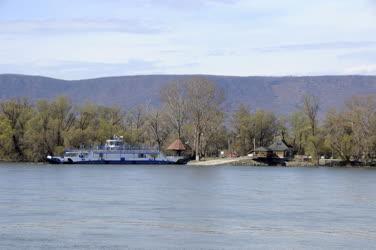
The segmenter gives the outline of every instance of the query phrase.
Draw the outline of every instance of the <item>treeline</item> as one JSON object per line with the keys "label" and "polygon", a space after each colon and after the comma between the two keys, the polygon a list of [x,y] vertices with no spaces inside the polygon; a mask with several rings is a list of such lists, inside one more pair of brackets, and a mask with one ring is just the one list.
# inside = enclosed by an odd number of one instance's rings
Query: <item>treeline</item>
{"label": "treeline", "polygon": [[121,107],[106,107],[90,103],[78,106],[74,105],[67,97],[58,97],[53,101],[41,100],[32,103],[25,99],[6,100],[0,103],[0,159],[16,161],[44,161],[47,155],[59,155],[67,148],[90,147],[101,144],[114,135],[122,135],[128,144],[154,146],[163,150],[178,137],[192,149],[192,153],[196,158],[216,156],[223,150],[245,156],[256,147],[269,145],[279,137],[294,147],[296,154],[312,156],[317,162],[320,156],[339,158],[345,161],[360,161],[367,163],[376,158],[376,96],[355,97],[347,101],[343,110],[330,110],[325,117],[319,117],[320,106],[318,97],[306,94],[295,112],[287,116],[282,116],[266,110],[255,110],[241,104],[233,113],[226,108],[224,91],[207,79],[195,77],[182,82],[170,83],[160,91],[161,106],[157,107],[145,104],[129,109]]}

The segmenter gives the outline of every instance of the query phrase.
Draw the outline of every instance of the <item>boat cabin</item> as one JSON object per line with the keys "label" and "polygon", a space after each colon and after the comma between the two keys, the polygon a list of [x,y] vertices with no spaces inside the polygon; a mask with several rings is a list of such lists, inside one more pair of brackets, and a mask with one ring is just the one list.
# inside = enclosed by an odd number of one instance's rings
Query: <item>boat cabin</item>
{"label": "boat cabin", "polygon": [[105,147],[106,150],[119,150],[124,146],[123,137],[124,136],[114,136],[113,139],[110,139],[106,140]]}

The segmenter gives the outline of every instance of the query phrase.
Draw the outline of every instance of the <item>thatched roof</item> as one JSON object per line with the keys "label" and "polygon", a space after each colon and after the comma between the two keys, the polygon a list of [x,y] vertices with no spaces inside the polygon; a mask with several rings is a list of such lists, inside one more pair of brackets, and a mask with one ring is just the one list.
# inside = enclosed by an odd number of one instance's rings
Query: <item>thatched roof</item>
{"label": "thatched roof", "polygon": [[167,149],[167,150],[180,151],[185,151],[186,149],[185,145],[184,145],[180,139],[178,139],[174,141]]}

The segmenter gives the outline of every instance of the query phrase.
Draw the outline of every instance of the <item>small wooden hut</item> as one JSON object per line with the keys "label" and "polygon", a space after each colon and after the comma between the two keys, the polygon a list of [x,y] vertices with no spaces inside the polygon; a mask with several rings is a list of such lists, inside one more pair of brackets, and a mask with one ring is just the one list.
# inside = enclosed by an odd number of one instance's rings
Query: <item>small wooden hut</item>
{"label": "small wooden hut", "polygon": [[266,147],[258,147],[260,148],[256,148],[254,152],[254,157],[257,158],[269,158],[273,156],[273,151]]}
{"label": "small wooden hut", "polygon": [[280,158],[292,158],[293,154],[293,150],[292,146],[288,145],[284,140],[278,140],[270,146],[268,148],[273,151],[274,156]]}
{"label": "small wooden hut", "polygon": [[174,141],[167,149],[168,150],[176,153],[176,155],[181,156],[182,152],[186,151],[187,149],[185,145],[184,145],[180,139],[178,139]]}

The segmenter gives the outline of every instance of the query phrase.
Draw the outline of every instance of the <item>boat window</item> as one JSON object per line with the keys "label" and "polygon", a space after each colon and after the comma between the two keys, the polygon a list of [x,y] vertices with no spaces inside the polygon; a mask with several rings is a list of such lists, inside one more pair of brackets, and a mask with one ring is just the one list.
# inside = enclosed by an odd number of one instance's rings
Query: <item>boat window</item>
{"label": "boat window", "polygon": [[146,158],[146,155],[142,153],[141,153],[137,155],[139,156],[137,157],[142,158]]}
{"label": "boat window", "polygon": [[100,153],[95,153],[95,156],[94,157],[101,159],[103,159],[104,155],[104,153],[102,152],[98,152]]}
{"label": "boat window", "polygon": [[78,154],[74,152],[67,152],[63,155],[66,157],[76,157]]}
{"label": "boat window", "polygon": [[85,158],[88,157],[88,153],[80,153],[79,157],[81,158]]}

